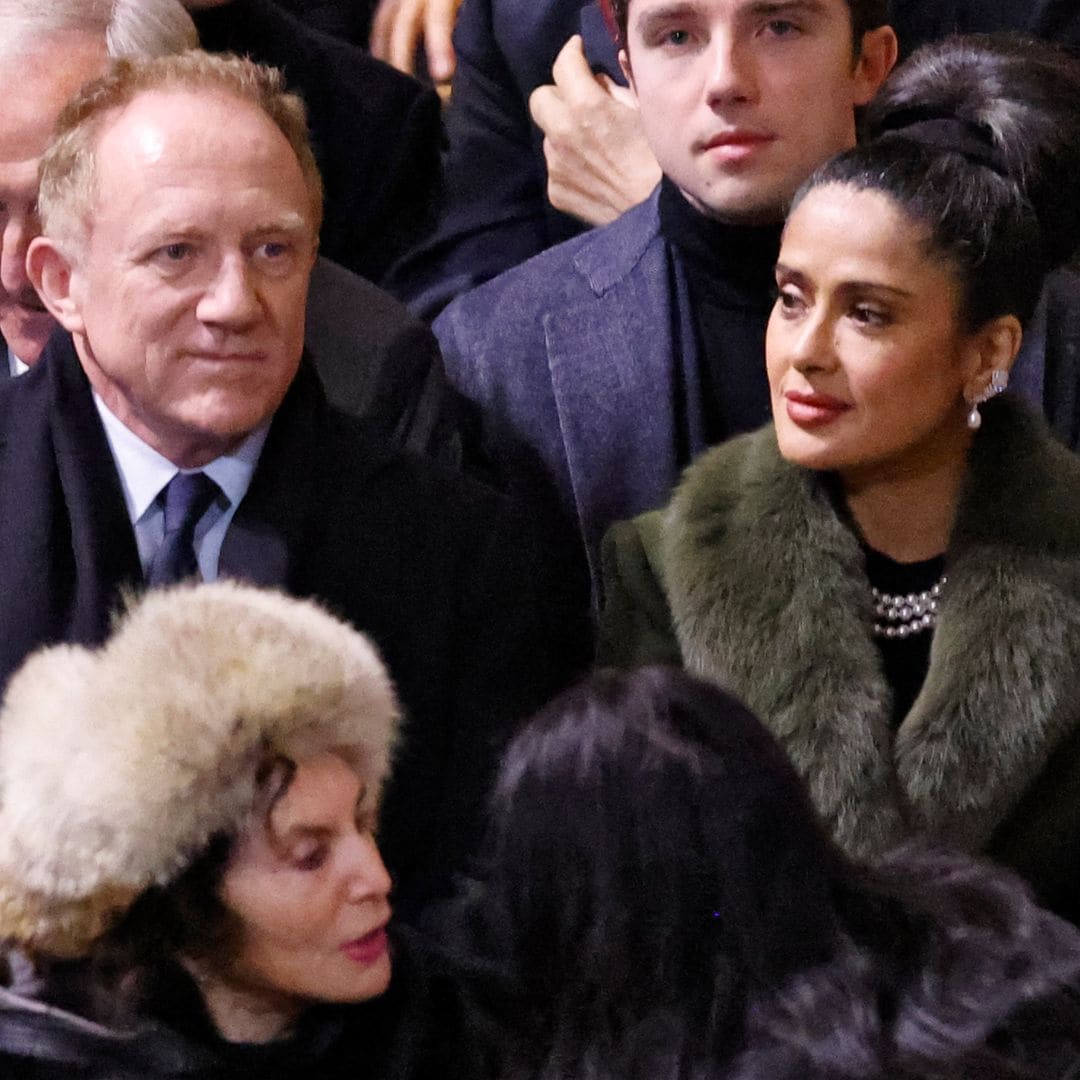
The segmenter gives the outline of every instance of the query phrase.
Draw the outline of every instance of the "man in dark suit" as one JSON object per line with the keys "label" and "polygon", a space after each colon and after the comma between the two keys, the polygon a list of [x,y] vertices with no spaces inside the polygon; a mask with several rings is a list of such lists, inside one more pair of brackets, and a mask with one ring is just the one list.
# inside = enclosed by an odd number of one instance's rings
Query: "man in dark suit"
{"label": "man in dark suit", "polygon": [[769,399],[764,370],[764,331],[773,296],[773,270],[786,203],[818,164],[855,141],[854,108],[870,100],[894,63],[896,42],[879,0],[828,0],[779,12],[750,0],[633,0],[621,6],[622,63],[637,100],[646,137],[665,175],[656,193],[612,223],[550,249],[453,302],[434,323],[450,380],[471,401],[478,419],[472,454],[500,485],[555,501],[580,534],[598,589],[600,541],[608,525],[665,502],[681,468],[707,446],[768,421]]}
{"label": "man in dark suit", "polygon": [[51,641],[100,642],[122,590],[194,573],[208,580],[227,574],[321,599],[376,640],[397,683],[409,719],[386,803],[380,835],[406,911],[441,889],[476,835],[492,761],[512,725],[567,680],[584,657],[581,576],[562,566],[502,499],[422,459],[399,455],[361,422],[327,405],[315,373],[302,360],[305,295],[316,248],[321,191],[298,103],[252,63],[191,53],[118,68],[85,91],[43,158],[39,200],[44,234],[31,243],[27,265],[36,290],[69,336],[55,336],[31,372],[0,387],[0,681],[37,645]]}
{"label": "man in dark suit", "polygon": [[[40,3],[7,0],[0,9],[0,86],[16,87],[0,117],[0,319],[0,378],[22,372],[36,361],[55,325],[30,283],[25,270],[25,249],[36,234],[37,161],[62,106],[83,81],[103,72],[109,54],[143,56],[180,52],[197,44],[195,29],[179,0],[119,0],[104,12],[88,9],[82,0],[56,0],[43,18]],[[367,417],[396,443],[449,459],[456,457],[454,422],[436,342],[426,326],[389,295],[343,267],[320,256],[313,272],[306,321],[306,344],[330,400],[343,409]],[[396,113],[389,112],[384,122],[397,123]],[[368,102],[372,116],[379,108]]]}

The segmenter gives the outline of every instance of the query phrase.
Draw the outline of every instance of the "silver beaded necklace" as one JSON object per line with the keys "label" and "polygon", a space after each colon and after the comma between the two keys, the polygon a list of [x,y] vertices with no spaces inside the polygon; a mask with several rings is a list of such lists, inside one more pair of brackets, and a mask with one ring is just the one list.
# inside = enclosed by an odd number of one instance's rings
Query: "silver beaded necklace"
{"label": "silver beaded necklace", "polygon": [[919,593],[891,594],[872,588],[874,611],[878,621],[874,621],[873,630],[875,636],[887,638],[904,638],[933,628],[936,624],[939,604],[948,578],[943,575],[929,590]]}

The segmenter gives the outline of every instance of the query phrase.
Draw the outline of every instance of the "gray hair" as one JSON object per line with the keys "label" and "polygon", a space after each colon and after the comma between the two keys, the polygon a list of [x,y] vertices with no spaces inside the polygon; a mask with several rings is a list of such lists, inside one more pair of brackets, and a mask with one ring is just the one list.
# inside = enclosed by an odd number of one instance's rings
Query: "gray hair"
{"label": "gray hair", "polygon": [[197,33],[192,19],[179,0],[0,0],[0,54],[13,55],[31,50],[45,36],[67,33],[82,33],[104,37],[109,55],[113,57],[127,56],[143,59],[181,52],[198,46]]}

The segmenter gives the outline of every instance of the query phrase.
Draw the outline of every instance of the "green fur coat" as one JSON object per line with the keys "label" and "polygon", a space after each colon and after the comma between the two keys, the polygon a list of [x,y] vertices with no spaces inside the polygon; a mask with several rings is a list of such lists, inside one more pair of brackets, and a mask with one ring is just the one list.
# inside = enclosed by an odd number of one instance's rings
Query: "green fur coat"
{"label": "green fur coat", "polygon": [[915,834],[971,852],[985,852],[1012,866],[1032,882],[1048,905],[1080,916],[1080,483],[1080,460],[1053,441],[1039,417],[1003,398],[984,409],[985,422],[974,442],[947,557],[948,587],[933,639],[928,675],[918,697],[895,733],[890,720],[890,695],[872,633],[870,591],[859,541],[835,511],[819,475],[782,460],[771,427],[714,448],[688,469],[668,508],[613,527],[604,543],[605,607],[601,627],[600,662],[622,666],[668,662],[725,685],[748,703],[780,740],[809,786],[813,801],[839,844],[854,857],[871,858]]}

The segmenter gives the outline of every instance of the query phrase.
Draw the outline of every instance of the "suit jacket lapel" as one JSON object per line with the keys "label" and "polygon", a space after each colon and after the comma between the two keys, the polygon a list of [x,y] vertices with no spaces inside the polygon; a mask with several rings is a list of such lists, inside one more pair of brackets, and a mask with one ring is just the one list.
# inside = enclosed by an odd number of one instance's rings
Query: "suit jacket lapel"
{"label": "suit jacket lapel", "polygon": [[544,326],[548,363],[578,518],[585,537],[594,578],[598,577],[598,552],[603,533],[611,523],[655,506],[665,499],[678,475],[678,438],[675,404],[676,363],[667,248],[659,237],[655,198],[632,213],[637,227],[603,231],[579,252],[574,267],[587,279],[591,294],[579,303],[545,315]]}
{"label": "suit jacket lapel", "polygon": [[51,439],[48,390],[43,369],[17,380],[0,383],[0,583],[0,684],[35,644],[58,637],[62,621],[62,607],[56,585],[58,574],[69,569],[69,535]]}
{"label": "suit jacket lapel", "polygon": [[54,639],[96,643],[105,636],[121,585],[137,585],[141,579],[137,551],[112,458],[83,373],[68,336],[57,334],[32,372],[3,384],[2,418],[4,445],[0,459],[0,609],[3,621],[0,652],[1,681],[31,648]]}
{"label": "suit jacket lapel", "polygon": [[66,637],[71,640],[96,641],[105,636],[121,586],[139,587],[143,579],[133,530],[130,524],[116,467],[86,379],[69,336],[55,335],[47,349],[53,396],[51,410],[57,471],[70,523],[74,578]]}
{"label": "suit jacket lapel", "polygon": [[248,491],[237,510],[224,541],[219,559],[219,574],[266,586],[295,589],[298,560],[307,543],[305,525],[312,518],[315,493],[313,478],[317,474],[318,412],[325,405],[318,380],[305,361],[274,419]]}

